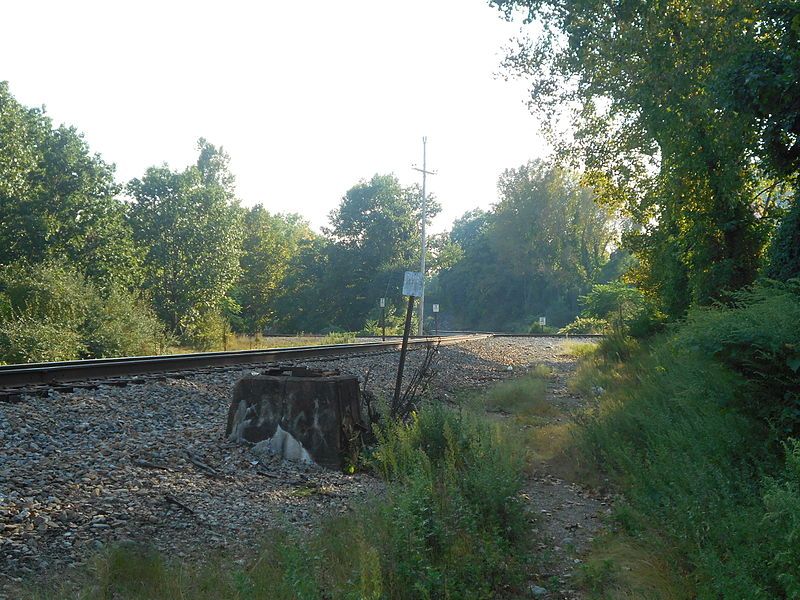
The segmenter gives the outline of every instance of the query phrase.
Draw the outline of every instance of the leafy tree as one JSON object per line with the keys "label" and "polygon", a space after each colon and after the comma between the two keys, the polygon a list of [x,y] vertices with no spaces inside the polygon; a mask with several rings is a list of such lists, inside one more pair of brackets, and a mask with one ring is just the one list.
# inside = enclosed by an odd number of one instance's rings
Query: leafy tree
{"label": "leafy tree", "polygon": [[[389,314],[403,305],[400,293],[403,272],[414,267],[419,258],[421,211],[421,192],[417,186],[403,187],[394,175],[376,175],[368,181],[362,181],[348,191],[337,208],[330,215],[331,227],[324,231],[334,242],[328,246],[328,282],[322,287],[331,290],[333,302],[330,313],[331,321],[349,330],[359,330],[367,318],[375,316],[377,298],[387,296],[387,281],[390,292]],[[427,223],[439,213],[440,207],[436,199],[428,197],[426,209]]]}
{"label": "leafy tree", "polygon": [[571,320],[578,311],[578,296],[588,291],[591,284],[599,279],[608,260],[608,249],[615,235],[607,213],[595,204],[590,190],[579,185],[575,175],[563,169],[536,162],[504,172],[499,184],[501,199],[490,212],[472,211],[455,222],[450,236],[462,249],[463,259],[442,273],[439,279],[442,295],[458,314],[461,326],[526,329],[533,318],[544,313],[553,324],[562,324]]}
{"label": "leafy tree", "polygon": [[24,107],[13,98],[6,82],[0,82],[0,265],[7,265],[19,260],[39,262],[49,259],[65,260],[77,266],[93,280],[106,289],[119,285],[132,288],[141,282],[140,253],[135,249],[130,229],[126,222],[127,206],[115,197],[119,189],[113,179],[113,166],[107,164],[97,155],[92,155],[82,136],[73,128],[62,126],[55,128],[42,109]]}
{"label": "leafy tree", "polygon": [[282,331],[294,331],[319,332],[338,328],[332,316],[335,312],[336,296],[342,290],[328,288],[334,283],[331,276],[330,251],[332,244],[322,236],[315,235],[299,242],[297,252],[290,262],[286,277],[283,282],[282,292],[275,301],[276,311],[274,326]]}
{"label": "leafy tree", "polygon": [[307,222],[297,215],[272,215],[260,204],[245,212],[243,250],[240,261],[241,275],[238,283],[232,293],[241,307],[243,324],[247,331],[254,332],[264,328],[276,319],[276,302],[294,257],[298,254],[302,242],[311,238],[312,234]]}
{"label": "leafy tree", "polygon": [[146,287],[152,295],[156,309],[172,330],[189,339],[211,319],[210,315],[220,313],[224,298],[238,278],[242,235],[242,215],[234,194],[232,177],[228,168],[229,157],[222,150],[201,139],[198,143],[200,156],[197,164],[182,171],[172,171],[167,166],[149,168],[143,178],[131,180],[127,188],[134,199],[130,219],[136,241],[148,250],[145,259]]}
{"label": "leafy tree", "polygon": [[509,69],[532,80],[532,104],[552,116],[564,106],[575,106],[576,134],[557,146],[583,163],[601,199],[625,212],[639,227],[625,236],[625,244],[639,259],[634,276],[643,289],[659,297],[662,305],[673,316],[683,315],[690,301],[710,303],[724,292],[750,283],[756,274],[769,219],[770,198],[756,194],[764,175],[763,167],[751,158],[759,133],[756,119],[729,108],[715,92],[727,67],[736,61],[738,50],[760,31],[762,2],[733,0],[692,2],[676,0],[610,2],[583,0],[492,0],[493,4],[510,14],[517,9],[527,11],[527,21],[539,21],[544,33],[534,42],[523,40],[507,62]]}

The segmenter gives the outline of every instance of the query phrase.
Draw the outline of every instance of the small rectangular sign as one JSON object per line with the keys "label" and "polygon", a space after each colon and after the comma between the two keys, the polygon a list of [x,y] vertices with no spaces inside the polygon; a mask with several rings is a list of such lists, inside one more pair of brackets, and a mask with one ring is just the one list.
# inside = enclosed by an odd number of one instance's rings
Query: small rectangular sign
{"label": "small rectangular sign", "polygon": [[402,293],[406,296],[422,297],[423,281],[421,272],[406,271],[405,274]]}
{"label": "small rectangular sign", "polygon": [[380,298],[380,307],[383,308],[385,307],[385,298]]}
{"label": "small rectangular sign", "polygon": [[434,313],[438,313],[439,311],[439,304],[433,304],[432,307],[432,309]]}
{"label": "small rectangular sign", "polygon": [[541,326],[545,326],[546,324],[546,317],[542,317],[539,317],[539,325]]}

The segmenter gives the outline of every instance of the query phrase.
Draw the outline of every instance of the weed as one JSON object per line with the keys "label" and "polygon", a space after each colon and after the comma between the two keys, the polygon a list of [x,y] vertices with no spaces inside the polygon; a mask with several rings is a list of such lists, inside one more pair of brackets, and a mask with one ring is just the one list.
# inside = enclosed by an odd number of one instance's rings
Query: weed
{"label": "weed", "polygon": [[[588,357],[578,371],[573,387],[597,402],[576,433],[584,461],[605,472],[625,495],[627,504],[619,505],[614,518],[623,536],[637,541],[631,555],[672,557],[684,587],[669,585],[627,559],[631,571],[615,571],[611,587],[601,562],[589,574],[588,587],[600,582],[610,597],[774,598],[800,596],[800,555],[797,550],[800,537],[800,449],[788,441],[784,469],[774,441],[782,433],[798,427],[790,410],[797,398],[789,390],[795,377],[793,358],[797,341],[796,320],[800,304],[794,291],[784,289],[771,295],[761,290],[739,294],[733,308],[698,309],[668,336],[653,340],[648,348],[631,346],[623,340],[605,340],[596,356]],[[634,582],[630,573],[638,573],[653,585]],[[608,559],[607,549],[596,552],[596,560]],[[617,566],[626,562],[612,556]]]}
{"label": "weed", "polygon": [[505,381],[490,388],[483,397],[487,410],[527,417],[545,417],[557,415],[558,411],[546,398],[547,384],[547,378],[550,372],[546,367],[539,365],[532,372],[522,377]]}

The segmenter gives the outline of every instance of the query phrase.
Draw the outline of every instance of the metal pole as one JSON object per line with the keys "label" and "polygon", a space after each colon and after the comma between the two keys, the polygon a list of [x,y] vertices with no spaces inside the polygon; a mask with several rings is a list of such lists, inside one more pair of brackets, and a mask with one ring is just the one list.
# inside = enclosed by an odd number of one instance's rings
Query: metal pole
{"label": "metal pole", "polygon": [[382,328],[382,339],[384,342],[386,338],[386,334],[385,313],[385,306],[381,306],[382,312],[381,318]]}
{"label": "metal pole", "polygon": [[423,162],[422,169],[415,167],[412,168],[422,173],[421,232],[421,244],[420,271],[422,274],[422,287],[418,312],[419,323],[418,324],[418,335],[423,336],[424,320],[424,296],[425,274],[426,244],[426,217],[427,213],[426,206],[427,197],[426,192],[426,176],[429,174],[437,174],[434,172],[428,172],[426,162],[426,150],[427,136],[422,137],[423,145]]}
{"label": "metal pole", "polygon": [[422,180],[422,192],[421,247],[420,270],[422,274],[422,288],[419,306],[419,311],[418,336],[424,335],[424,317],[425,289],[425,277],[426,267],[425,263],[426,255],[426,177],[427,173],[426,168],[426,147],[427,137],[423,137],[423,157]]}
{"label": "metal pole", "polygon": [[402,385],[402,380],[405,360],[406,356],[411,325],[411,319],[413,312],[414,300],[414,296],[409,296],[409,300],[406,317],[399,364],[391,410],[392,417],[396,417],[399,409],[400,394]]}

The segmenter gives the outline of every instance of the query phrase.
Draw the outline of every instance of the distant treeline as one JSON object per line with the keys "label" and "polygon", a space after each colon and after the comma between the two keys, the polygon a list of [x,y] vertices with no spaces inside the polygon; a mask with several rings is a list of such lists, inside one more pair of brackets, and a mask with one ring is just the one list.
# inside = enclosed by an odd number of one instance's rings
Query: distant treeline
{"label": "distant treeline", "polygon": [[[237,198],[226,152],[201,138],[196,164],[177,171],[165,165],[150,167],[141,177],[121,185],[114,179],[114,167],[92,152],[80,133],[71,127],[54,125],[42,109],[25,107],[13,98],[6,83],[0,83],[0,361],[62,359],[162,351],[173,344],[212,349],[229,333],[283,332],[376,331],[379,317],[378,299],[386,296],[388,329],[396,331],[402,318],[402,272],[418,268],[421,198],[418,186],[404,187],[394,175],[378,175],[353,185],[329,216],[330,225],[317,235],[299,214],[274,214],[260,204],[247,209]],[[455,223],[452,231],[429,238],[429,301],[441,304],[441,326],[525,330],[542,314],[554,325],[564,325],[578,314],[578,298],[595,283],[615,276],[621,254],[609,263],[617,225],[571,171],[538,162],[507,171],[499,180],[500,200],[490,211],[470,211]],[[439,203],[430,197],[427,210],[428,222],[440,211]]]}

